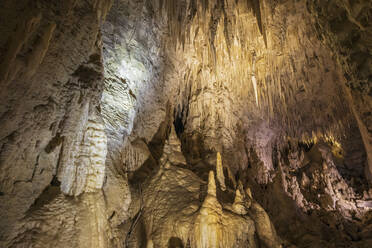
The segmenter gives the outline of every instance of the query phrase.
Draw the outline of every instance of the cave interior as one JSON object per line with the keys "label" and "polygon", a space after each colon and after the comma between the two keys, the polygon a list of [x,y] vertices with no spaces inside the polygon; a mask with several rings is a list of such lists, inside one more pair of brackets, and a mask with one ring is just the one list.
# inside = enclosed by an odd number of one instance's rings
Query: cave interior
{"label": "cave interior", "polygon": [[372,248],[372,0],[71,0],[59,1],[37,0],[0,0],[0,247],[157,248]]}

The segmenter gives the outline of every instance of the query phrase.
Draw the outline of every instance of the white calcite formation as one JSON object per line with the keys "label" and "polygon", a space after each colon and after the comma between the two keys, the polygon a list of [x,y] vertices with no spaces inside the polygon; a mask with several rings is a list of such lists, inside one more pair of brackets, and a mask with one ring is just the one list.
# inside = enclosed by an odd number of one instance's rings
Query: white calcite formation
{"label": "white calcite formation", "polygon": [[[221,204],[217,197],[217,187],[214,171],[209,171],[208,176],[208,183],[204,182],[189,170],[178,166],[180,164],[167,158],[177,151],[177,146],[169,147],[170,142],[176,143],[176,137],[171,136],[165,146],[162,159],[163,163],[156,174],[145,185],[143,192],[143,223],[147,238],[146,247],[165,247],[178,240],[182,246],[197,247],[258,247],[257,241],[253,238],[256,231],[260,240],[269,247],[280,247],[280,241],[269,217],[263,208],[251,198],[251,194],[246,194],[241,183],[236,191],[234,203],[231,207],[226,203]],[[202,187],[206,187],[206,191],[202,191]]]}
{"label": "white calcite formation", "polygon": [[86,123],[80,125],[85,128],[79,132],[77,136],[71,137],[66,136],[63,142],[64,146],[60,160],[58,171],[58,178],[61,182],[61,189],[63,193],[70,195],[79,195],[84,192],[94,192],[102,188],[105,175],[105,165],[107,150],[107,139],[104,130],[103,121],[92,115],[88,120],[80,120]]}
{"label": "white calcite formation", "polygon": [[371,59],[372,44],[371,1],[221,0],[74,0],[56,1],[0,0],[0,190],[0,247],[95,247],[99,248],[178,247],[212,248],[239,247],[326,247],[372,247],[372,203],[371,174],[372,170]]}
{"label": "white calcite formation", "polygon": [[180,168],[171,164],[168,168],[162,168],[154,178],[149,183],[144,192],[145,209],[143,214],[145,229],[154,247],[166,247],[173,237],[180,239],[184,245],[188,244],[192,247],[233,247],[247,245],[250,247],[255,247],[254,234],[254,222],[249,218],[223,210],[222,206],[216,198],[216,185],[213,170],[209,174],[207,195],[201,204],[199,200],[200,186],[204,184],[195,174],[188,170]]}

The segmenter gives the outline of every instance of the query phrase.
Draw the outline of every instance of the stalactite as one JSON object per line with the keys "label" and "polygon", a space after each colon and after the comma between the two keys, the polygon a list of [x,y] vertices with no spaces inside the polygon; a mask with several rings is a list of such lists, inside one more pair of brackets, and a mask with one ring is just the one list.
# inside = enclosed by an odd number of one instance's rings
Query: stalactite
{"label": "stalactite", "polygon": [[256,55],[255,53],[251,56],[253,57],[252,60],[252,82],[254,90],[255,98],[257,107],[259,105],[258,100],[258,96],[257,81],[255,76],[256,60]]}
{"label": "stalactite", "polygon": [[261,35],[263,35],[265,43],[266,48],[267,46],[266,30],[264,29],[264,25],[262,19],[261,11],[260,0],[253,0],[253,8],[255,15],[256,16],[258,25]]}
{"label": "stalactite", "polygon": [[[304,121],[298,116],[302,113],[296,109],[300,93],[303,99],[315,94],[306,82],[313,79],[307,77],[312,74],[296,66],[304,56],[299,47],[306,46],[295,41],[288,41],[291,37],[287,30],[286,23],[281,22],[275,23],[277,16],[270,16],[265,2],[257,0],[253,1],[232,1],[220,0],[216,1],[188,0],[173,3],[169,0],[164,0],[164,4],[171,34],[175,37],[180,54],[187,48],[188,54],[185,63],[185,83],[191,86],[189,95],[195,95],[193,102],[193,107],[199,116],[193,124],[203,129],[203,123],[219,111],[214,105],[201,99],[211,92],[220,93],[227,91],[234,95],[236,103],[249,99],[249,102],[254,102],[256,106],[256,111],[264,113],[262,117],[271,122],[283,123],[283,128],[295,130],[300,133],[312,125],[319,125],[325,118],[317,114],[303,127],[297,128]],[[231,120],[220,119],[221,124],[231,125]],[[332,118],[327,121],[329,128],[336,118]],[[270,39],[271,49],[267,48],[267,39]],[[252,49],[258,53],[255,58],[251,53]],[[308,55],[306,61],[311,61],[312,57]],[[282,39],[276,42],[275,37]],[[280,43],[282,47],[274,47]]]}

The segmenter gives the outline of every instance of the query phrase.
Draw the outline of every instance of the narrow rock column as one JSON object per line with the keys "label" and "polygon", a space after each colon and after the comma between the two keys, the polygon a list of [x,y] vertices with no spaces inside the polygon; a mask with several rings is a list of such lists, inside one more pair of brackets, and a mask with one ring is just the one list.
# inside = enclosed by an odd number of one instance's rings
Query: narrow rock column
{"label": "narrow rock column", "polygon": [[[208,196],[212,196],[216,197],[216,185],[214,177],[214,172],[212,171],[209,172],[208,185]],[[206,199],[207,201],[207,198]]]}
{"label": "narrow rock column", "polygon": [[216,168],[217,179],[220,185],[222,191],[224,191],[226,190],[225,179],[223,171],[222,160],[221,155],[218,151],[217,153],[217,157]]}
{"label": "narrow rock column", "polygon": [[242,215],[248,214],[247,213],[247,211],[244,206],[244,198],[240,192],[240,190],[238,189],[236,189],[235,197],[234,202],[232,206],[232,210],[236,213]]}
{"label": "narrow rock column", "polygon": [[208,193],[202,205],[200,212],[199,219],[196,221],[199,222],[199,228],[195,228],[196,247],[205,248],[216,248],[220,247],[219,243],[222,235],[220,228],[219,229],[220,216],[222,216],[222,208],[218,201],[216,197],[216,185],[214,177],[214,172],[210,170],[209,174],[208,187]]}

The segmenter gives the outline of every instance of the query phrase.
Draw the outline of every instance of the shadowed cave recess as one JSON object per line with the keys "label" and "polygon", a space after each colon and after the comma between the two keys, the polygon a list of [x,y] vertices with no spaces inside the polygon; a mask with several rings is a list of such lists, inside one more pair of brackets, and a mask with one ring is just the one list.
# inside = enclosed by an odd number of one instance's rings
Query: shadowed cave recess
{"label": "shadowed cave recess", "polygon": [[0,0],[0,247],[165,248],[234,248],[238,247],[261,248],[372,248],[372,2],[368,0],[73,0],[58,1],[37,0]]}

